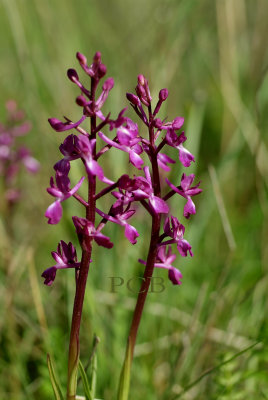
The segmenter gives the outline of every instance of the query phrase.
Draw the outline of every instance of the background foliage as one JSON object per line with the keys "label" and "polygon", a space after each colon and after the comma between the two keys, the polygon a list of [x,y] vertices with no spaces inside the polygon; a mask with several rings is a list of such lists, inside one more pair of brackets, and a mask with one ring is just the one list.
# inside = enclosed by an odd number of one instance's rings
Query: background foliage
{"label": "background foliage", "polygon": [[[169,119],[182,114],[186,119],[187,148],[196,155],[196,164],[188,169],[202,179],[203,194],[196,199],[198,213],[186,226],[187,238],[192,245],[195,256],[191,259],[176,259],[184,277],[182,287],[174,287],[167,280],[165,292],[150,294],[141,326],[134,365],[130,399],[171,400],[178,398],[189,400],[268,399],[267,368],[268,364],[267,333],[268,249],[267,245],[268,123],[267,27],[268,5],[266,0],[135,0],[76,0],[0,0],[0,80],[1,122],[5,119],[4,103],[9,98],[16,99],[34,125],[32,131],[25,140],[43,166],[38,176],[23,176],[24,198],[9,223],[13,225],[14,238],[7,237],[3,214],[1,218],[0,265],[0,293],[1,309],[0,332],[1,349],[0,368],[0,398],[19,400],[49,399],[53,397],[46,364],[46,351],[52,353],[63,387],[66,381],[66,367],[68,340],[74,290],[72,271],[60,271],[53,287],[44,287],[40,275],[53,262],[49,252],[55,249],[59,240],[75,240],[70,216],[81,209],[70,200],[64,204],[64,218],[58,226],[48,227],[43,214],[50,201],[46,191],[53,165],[59,158],[58,145],[64,137],[52,131],[47,122],[48,117],[61,118],[63,114],[75,120],[81,114],[73,102],[78,91],[66,78],[66,68],[78,66],[74,54],[79,50],[90,58],[97,49],[101,51],[110,76],[115,77],[115,86],[106,106],[114,115],[126,105],[125,92],[132,91],[136,84],[136,76],[141,72],[148,78],[154,96],[161,87],[167,87],[170,93],[165,111]],[[117,244],[111,251],[95,249],[95,262],[90,272],[82,330],[82,358],[86,363],[94,332],[102,339],[98,349],[98,398],[114,399],[135,295],[123,287],[111,294],[110,276],[121,276],[126,280],[143,272],[136,259],[146,253],[146,238],[149,233],[145,215],[140,211],[136,226],[141,236],[137,246],[130,247],[119,227],[109,226],[109,234]],[[105,160],[107,169],[116,176],[128,168],[127,156],[114,151]],[[181,218],[182,208],[175,197],[172,204],[178,211],[176,216]],[[78,166],[71,172],[74,183],[81,174]],[[255,342],[259,344],[235,358],[235,355]],[[190,384],[207,371],[206,375],[190,388]],[[182,174],[177,166],[173,179]],[[156,271],[156,275],[166,277],[164,272]]]}

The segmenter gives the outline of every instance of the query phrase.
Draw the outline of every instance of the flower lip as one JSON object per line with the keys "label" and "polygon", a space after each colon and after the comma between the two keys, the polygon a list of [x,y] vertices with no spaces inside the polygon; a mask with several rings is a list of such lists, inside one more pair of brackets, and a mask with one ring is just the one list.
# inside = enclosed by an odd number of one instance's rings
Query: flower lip
{"label": "flower lip", "polygon": [[51,286],[54,281],[56,277],[57,269],[78,268],[81,266],[77,261],[76,249],[70,241],[68,244],[62,240],[61,240],[57,247],[57,251],[50,252],[56,263],[55,265],[47,269],[43,272],[41,276],[45,278],[44,283],[46,285]]}

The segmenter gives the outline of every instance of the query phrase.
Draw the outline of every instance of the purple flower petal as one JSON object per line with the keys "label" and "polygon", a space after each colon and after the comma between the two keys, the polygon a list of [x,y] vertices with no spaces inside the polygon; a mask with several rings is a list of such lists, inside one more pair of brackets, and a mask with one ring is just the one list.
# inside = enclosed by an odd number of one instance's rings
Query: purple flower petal
{"label": "purple flower petal", "polygon": [[130,162],[138,169],[142,169],[141,168],[144,163],[143,159],[135,152],[131,150],[130,150],[129,154],[129,158]]}
{"label": "purple flower petal", "polygon": [[174,160],[165,154],[161,153],[158,153],[157,157],[157,161],[160,168],[161,168],[165,171],[169,172],[170,171],[170,167],[166,164],[170,163],[173,164],[175,163],[175,160]]}
{"label": "purple flower petal", "polygon": [[184,118],[182,117],[177,117],[172,121],[172,125],[173,129],[178,130],[183,126],[184,122]]}
{"label": "purple flower petal", "polygon": [[54,281],[56,277],[57,268],[54,266],[47,269],[43,272],[41,276],[44,278],[45,278],[44,284],[48,286],[51,286]]}
{"label": "purple flower petal", "polygon": [[189,167],[192,161],[196,161],[194,157],[188,150],[183,147],[182,143],[184,143],[187,139],[183,131],[178,138],[178,136],[177,135],[174,130],[169,128],[167,132],[166,137],[167,144],[178,149],[179,151],[179,159],[181,162],[185,167]]}
{"label": "purple flower petal", "polygon": [[94,235],[94,239],[99,246],[102,246],[109,249],[113,247],[113,243],[111,242],[109,237],[106,236],[99,232],[98,232]]}
{"label": "purple flower petal", "polygon": [[87,161],[86,159],[86,168],[88,173],[98,177],[101,181],[103,180],[104,176],[103,170],[101,166],[97,163],[98,162],[92,159],[88,159]]}
{"label": "purple flower petal", "polygon": [[82,184],[85,178],[86,177],[82,177],[76,185],[69,191],[69,195],[71,196],[78,191],[78,190]]}
{"label": "purple flower petal", "polygon": [[129,146],[131,145],[131,141],[136,135],[134,134],[133,136],[133,132],[127,129],[126,127],[122,126],[117,129],[117,137],[120,144],[123,145]]}
{"label": "purple flower petal", "polygon": [[61,240],[57,247],[57,251],[51,252],[52,256],[57,264],[45,270],[42,275],[45,279],[44,284],[50,286],[53,282],[55,280],[57,269],[76,268],[80,267],[80,263],[77,263],[77,259],[76,252],[75,248],[70,241],[68,244]]}
{"label": "purple flower petal", "polygon": [[149,198],[149,202],[152,207],[156,213],[163,213],[165,214],[169,212],[169,207],[166,202],[162,199],[156,196],[152,196]]}
{"label": "purple flower petal", "polygon": [[56,224],[61,220],[62,216],[62,208],[60,200],[57,200],[49,206],[46,211],[45,216],[47,219],[48,217],[48,224]]}
{"label": "purple flower petal", "polygon": [[166,177],[166,181],[168,184],[174,191],[182,196],[187,199],[187,202],[184,208],[184,217],[189,218],[191,214],[195,214],[196,212],[195,206],[190,196],[194,196],[202,192],[202,189],[199,188],[200,182],[195,186],[193,187],[190,186],[194,180],[195,176],[194,174],[189,174],[191,175],[187,176],[183,173],[181,180],[181,185],[178,187],[174,186]]}
{"label": "purple flower petal", "polygon": [[115,142],[109,138],[104,134],[101,132],[98,133],[98,134],[100,138],[113,147],[114,147],[120,150],[123,150],[122,146],[119,144]]}
{"label": "purple flower petal", "polygon": [[125,235],[128,240],[133,244],[136,244],[137,242],[137,237],[139,237],[139,234],[135,228],[131,225],[126,223],[125,226]]}
{"label": "purple flower petal", "polygon": [[179,241],[178,239],[177,246],[178,250],[182,257],[186,257],[187,256],[187,252],[189,252],[189,253],[192,258],[193,254],[191,250],[191,245],[184,239],[180,239]]}
{"label": "purple flower petal", "polygon": [[189,189],[189,188],[192,184],[194,180],[195,176],[194,174],[190,174],[188,177],[184,172],[181,179],[181,183],[180,186],[182,187],[183,191],[185,191]]}
{"label": "purple flower petal", "polygon": [[182,283],[181,280],[183,276],[182,276],[181,272],[177,269],[173,267],[169,269],[169,273],[168,274],[169,278],[174,285],[180,285]]}
{"label": "purple flower petal", "polygon": [[195,160],[194,156],[186,149],[181,145],[178,146],[179,150],[179,159],[183,166],[188,167],[192,164],[190,163],[195,161]]}
{"label": "purple flower petal", "polygon": [[85,120],[86,116],[84,114],[81,119],[75,123],[71,123],[67,122],[64,123],[59,120],[55,118],[52,118],[48,119],[48,121],[53,129],[57,131],[57,132],[61,132],[75,128],[78,126]]}
{"label": "purple flower petal", "polygon": [[192,197],[189,197],[187,202],[185,206],[184,205],[184,210],[183,214],[185,218],[189,219],[190,215],[196,214],[196,210],[195,205],[191,198]]}

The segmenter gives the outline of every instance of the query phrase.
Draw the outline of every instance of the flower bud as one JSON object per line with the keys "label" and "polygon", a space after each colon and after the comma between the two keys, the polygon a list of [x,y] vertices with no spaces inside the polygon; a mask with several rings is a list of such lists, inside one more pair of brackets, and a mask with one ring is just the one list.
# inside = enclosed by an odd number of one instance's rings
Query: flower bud
{"label": "flower bud", "polygon": [[101,54],[100,52],[96,52],[93,58],[93,63],[99,64],[101,60]]}
{"label": "flower bud", "polygon": [[140,106],[140,102],[139,98],[135,95],[131,93],[126,93],[126,96],[129,101],[134,105],[136,106]]}
{"label": "flower bud", "polygon": [[73,82],[75,83],[80,80],[79,79],[79,78],[77,73],[75,69],[68,69],[67,74],[68,78]]}
{"label": "flower bud", "polygon": [[148,107],[150,104],[152,99],[150,93],[148,82],[144,76],[142,75],[138,75],[138,84],[135,89],[138,96],[141,101],[144,105]]}
{"label": "flower bud", "polygon": [[58,132],[60,132],[64,130],[65,126],[66,125],[59,120],[55,118],[51,118],[49,119],[48,120],[48,121],[52,128]]}
{"label": "flower bud", "polygon": [[76,103],[80,106],[84,107],[87,103],[87,101],[84,96],[81,95],[76,98]]}
{"label": "flower bud", "polygon": [[154,125],[157,129],[161,129],[161,128],[163,124],[161,120],[162,119],[157,118],[155,119],[154,120]]}
{"label": "flower bud", "polygon": [[167,89],[163,88],[165,89],[161,89],[159,93],[159,100],[163,102],[164,101],[167,99],[168,95],[169,94]]}
{"label": "flower bud", "polygon": [[100,79],[105,76],[105,75],[107,71],[107,67],[103,64],[101,63],[98,68],[98,75],[99,79]]}
{"label": "flower bud", "polygon": [[87,64],[87,59],[82,53],[78,52],[77,52],[76,56],[80,64],[86,66]]}
{"label": "flower bud", "polygon": [[114,79],[112,78],[108,78],[104,83],[102,87],[103,90],[106,91],[110,91],[114,86]]}
{"label": "flower bud", "polygon": [[138,84],[144,86],[146,81],[145,77],[143,76],[145,75],[139,74],[137,80],[138,78]]}

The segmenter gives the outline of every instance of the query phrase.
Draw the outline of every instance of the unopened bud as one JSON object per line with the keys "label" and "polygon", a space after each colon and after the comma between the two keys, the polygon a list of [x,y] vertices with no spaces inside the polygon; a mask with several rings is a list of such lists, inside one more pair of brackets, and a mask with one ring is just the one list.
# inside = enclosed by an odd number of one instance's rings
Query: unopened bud
{"label": "unopened bud", "polygon": [[84,107],[86,105],[87,101],[84,96],[81,95],[76,98],[76,103],[80,106]]}
{"label": "unopened bud", "polygon": [[163,88],[165,89],[161,89],[159,93],[159,100],[163,102],[164,101],[167,99],[168,95],[169,94],[167,89]]}
{"label": "unopened bud", "polygon": [[131,93],[126,93],[126,96],[129,101],[134,105],[136,106],[140,106],[140,102],[139,98],[135,95]]}
{"label": "unopened bud", "polygon": [[73,82],[75,82],[79,81],[79,78],[77,73],[75,69],[68,69],[67,74],[68,78]]}
{"label": "unopened bud", "polygon": [[161,120],[162,119],[157,118],[155,119],[154,120],[154,126],[158,129],[160,129],[161,128],[163,124]]}
{"label": "unopened bud", "polygon": [[138,84],[144,86],[146,80],[144,76],[140,74],[139,76],[138,74]]}
{"label": "unopened bud", "polygon": [[98,75],[99,79],[100,79],[105,76],[105,75],[107,71],[107,67],[103,64],[101,63],[98,68]]}
{"label": "unopened bud", "polygon": [[114,79],[112,78],[108,78],[104,83],[102,87],[103,90],[106,91],[110,91],[114,86]]}
{"label": "unopened bud", "polygon": [[80,64],[85,65],[83,66],[87,65],[87,59],[82,53],[78,52],[77,52],[76,56]]}
{"label": "unopened bud", "polygon": [[93,58],[93,62],[97,64],[100,63],[101,59],[101,53],[100,52],[96,52]]}

